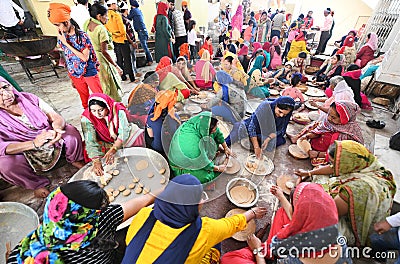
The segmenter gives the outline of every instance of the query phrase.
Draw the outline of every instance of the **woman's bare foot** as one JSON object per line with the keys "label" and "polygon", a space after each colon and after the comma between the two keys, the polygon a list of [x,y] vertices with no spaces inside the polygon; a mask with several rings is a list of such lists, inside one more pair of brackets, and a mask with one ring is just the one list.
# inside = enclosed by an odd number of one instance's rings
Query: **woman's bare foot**
{"label": "woman's bare foot", "polygon": [[70,163],[75,167],[79,169],[81,169],[85,164],[85,162],[83,161],[77,161]]}
{"label": "woman's bare foot", "polygon": [[45,198],[49,195],[50,191],[45,187],[40,187],[42,188],[39,188],[35,190],[34,191],[34,196],[38,198]]}

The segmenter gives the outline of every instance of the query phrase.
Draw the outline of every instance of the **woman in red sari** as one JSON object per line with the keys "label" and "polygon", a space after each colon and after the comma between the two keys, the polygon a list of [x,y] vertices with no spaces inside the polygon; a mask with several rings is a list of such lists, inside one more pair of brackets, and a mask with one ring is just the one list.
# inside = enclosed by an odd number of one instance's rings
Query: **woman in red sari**
{"label": "woman in red sari", "polygon": [[88,105],[90,106],[82,113],[81,124],[85,140],[87,156],[93,161],[93,171],[99,176],[103,175],[103,168],[101,160],[103,157],[107,165],[113,163],[115,155],[118,149],[136,146],[144,146],[144,130],[139,128],[136,124],[130,123],[129,118],[130,114],[124,105],[120,102],[116,102],[110,97],[104,94],[94,93],[89,98]]}

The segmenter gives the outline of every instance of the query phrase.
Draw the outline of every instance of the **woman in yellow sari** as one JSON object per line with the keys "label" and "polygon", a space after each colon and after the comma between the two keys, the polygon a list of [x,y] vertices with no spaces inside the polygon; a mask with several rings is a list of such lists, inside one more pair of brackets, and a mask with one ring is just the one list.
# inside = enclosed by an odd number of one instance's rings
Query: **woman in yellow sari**
{"label": "woman in yellow sari", "polygon": [[[337,207],[340,219],[339,224],[339,232],[346,237],[349,245],[364,246],[369,243],[369,235],[374,234],[373,224],[382,220],[389,215],[396,189],[395,182],[392,173],[383,166],[372,153],[361,144],[350,140],[344,140],[342,141],[337,141],[331,146],[327,152],[332,165],[323,166],[309,171],[300,170],[295,173],[300,176],[311,176],[316,175],[314,181],[321,184],[328,191],[334,199]],[[322,176],[320,175],[332,175],[335,177]]]}

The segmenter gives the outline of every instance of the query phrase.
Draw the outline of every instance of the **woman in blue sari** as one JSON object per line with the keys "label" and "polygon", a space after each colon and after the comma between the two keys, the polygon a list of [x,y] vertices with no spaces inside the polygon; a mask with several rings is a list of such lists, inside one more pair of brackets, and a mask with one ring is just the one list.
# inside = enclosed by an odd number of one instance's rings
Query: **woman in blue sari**
{"label": "woman in blue sari", "polygon": [[244,138],[249,137],[251,143],[255,153],[258,158],[261,158],[263,150],[271,151],[276,147],[285,144],[286,140],[284,137],[286,133],[287,126],[295,106],[295,101],[291,97],[283,96],[273,101],[265,100],[259,105],[251,117],[235,124],[228,138],[225,140],[228,146]]}

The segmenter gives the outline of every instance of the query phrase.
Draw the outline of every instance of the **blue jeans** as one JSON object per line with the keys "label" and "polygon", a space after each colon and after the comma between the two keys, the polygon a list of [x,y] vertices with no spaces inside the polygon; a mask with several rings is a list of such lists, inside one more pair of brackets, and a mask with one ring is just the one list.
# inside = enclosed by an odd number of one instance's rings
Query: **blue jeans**
{"label": "blue jeans", "polygon": [[152,62],[153,60],[150,52],[147,45],[148,35],[148,34],[146,30],[140,30],[138,33],[138,37],[141,44],[141,46],[145,52],[146,56],[146,58],[147,62]]}
{"label": "blue jeans", "polygon": [[136,49],[133,48],[131,44],[130,46],[131,56],[132,63],[132,67],[133,71],[135,74],[138,73],[136,65]]}
{"label": "blue jeans", "polygon": [[[391,228],[390,230],[382,234],[379,234],[375,233],[371,235],[370,234],[371,246],[372,247],[374,252],[385,252],[389,250],[400,250],[400,245],[398,233],[398,228]],[[396,264],[400,264],[400,258],[398,258],[395,263]],[[379,259],[382,260],[386,260],[383,258]]]}

